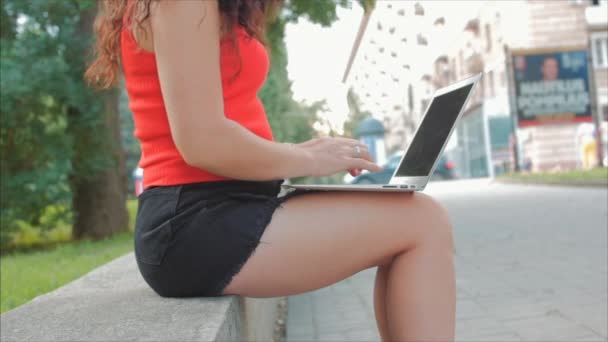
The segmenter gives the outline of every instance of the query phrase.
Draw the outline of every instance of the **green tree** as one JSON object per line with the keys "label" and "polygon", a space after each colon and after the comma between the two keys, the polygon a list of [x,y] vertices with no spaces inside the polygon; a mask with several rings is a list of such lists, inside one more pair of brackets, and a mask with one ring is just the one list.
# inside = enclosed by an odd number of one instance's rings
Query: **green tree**
{"label": "green tree", "polygon": [[93,37],[92,24],[96,9],[95,0],[57,0],[37,1],[1,0],[2,14],[1,34],[2,56],[0,63],[1,81],[1,112],[0,149],[2,153],[2,235],[5,241],[7,233],[17,218],[35,226],[47,205],[70,202],[73,210],[73,233],[76,238],[88,236],[97,238],[127,229],[126,192],[126,178],[123,153],[121,148],[118,114],[118,91],[95,93],[84,84],[83,76]]}

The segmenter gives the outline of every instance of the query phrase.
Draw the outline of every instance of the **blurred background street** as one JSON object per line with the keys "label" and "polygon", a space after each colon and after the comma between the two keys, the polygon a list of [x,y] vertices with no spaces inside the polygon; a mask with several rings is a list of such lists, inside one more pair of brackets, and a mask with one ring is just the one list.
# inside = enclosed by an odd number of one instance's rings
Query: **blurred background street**
{"label": "blurred background street", "polygon": [[[436,197],[448,210],[454,225],[457,286],[457,341],[602,341],[607,340],[608,304],[608,190],[604,188],[586,188],[499,184],[488,179],[445,182],[436,182],[429,185],[428,193]],[[327,288],[289,298],[287,332],[287,341],[379,341],[373,310],[374,267]]]}

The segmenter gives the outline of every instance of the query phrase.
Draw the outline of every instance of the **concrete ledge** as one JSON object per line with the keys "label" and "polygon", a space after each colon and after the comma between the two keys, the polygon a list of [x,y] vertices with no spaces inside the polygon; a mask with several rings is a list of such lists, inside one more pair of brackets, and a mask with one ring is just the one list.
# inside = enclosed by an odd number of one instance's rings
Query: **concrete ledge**
{"label": "concrete ledge", "polygon": [[133,253],[129,253],[52,292],[35,298],[26,304],[0,315],[0,341],[127,341],[272,341],[278,299],[256,299],[231,296],[215,298],[161,298],[149,288],[139,273]]}

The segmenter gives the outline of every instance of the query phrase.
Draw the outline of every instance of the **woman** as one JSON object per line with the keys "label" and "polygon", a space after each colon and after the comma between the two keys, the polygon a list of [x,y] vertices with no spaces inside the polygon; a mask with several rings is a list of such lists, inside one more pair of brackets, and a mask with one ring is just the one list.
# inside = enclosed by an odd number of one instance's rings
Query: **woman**
{"label": "woman", "polygon": [[273,3],[265,0],[151,1],[104,1],[97,22],[98,56],[85,75],[92,83],[106,87],[114,85],[122,66],[136,129],[134,133],[141,143],[142,154],[140,165],[144,170],[144,192],[140,195],[135,237],[135,254],[142,277],[159,295],[173,297],[239,295],[254,297],[288,296],[325,287],[367,268],[377,267],[374,296],[377,324],[384,341],[447,341],[454,339],[455,292],[451,229],[445,210],[425,194],[306,193],[298,192],[277,198],[282,179],[303,176],[324,176],[347,170],[378,170],[361,142],[345,138],[320,138],[294,145],[274,142],[262,105],[256,95],[266,76],[269,60],[262,42],[264,26]]}

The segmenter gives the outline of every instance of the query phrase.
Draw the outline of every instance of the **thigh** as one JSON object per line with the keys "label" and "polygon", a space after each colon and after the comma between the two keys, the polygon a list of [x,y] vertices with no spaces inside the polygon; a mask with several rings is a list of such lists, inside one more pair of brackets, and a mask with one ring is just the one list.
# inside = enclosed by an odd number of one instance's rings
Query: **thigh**
{"label": "thigh", "polygon": [[285,202],[282,208],[276,210],[270,223],[263,234],[259,245],[240,271],[224,290],[224,294],[236,294],[253,297],[270,297],[291,295],[313,290],[330,285],[364,269],[389,262],[392,257],[415,245],[426,227],[433,226],[430,220],[447,220],[445,212],[425,194],[355,193],[328,192],[307,194],[294,197]]}

